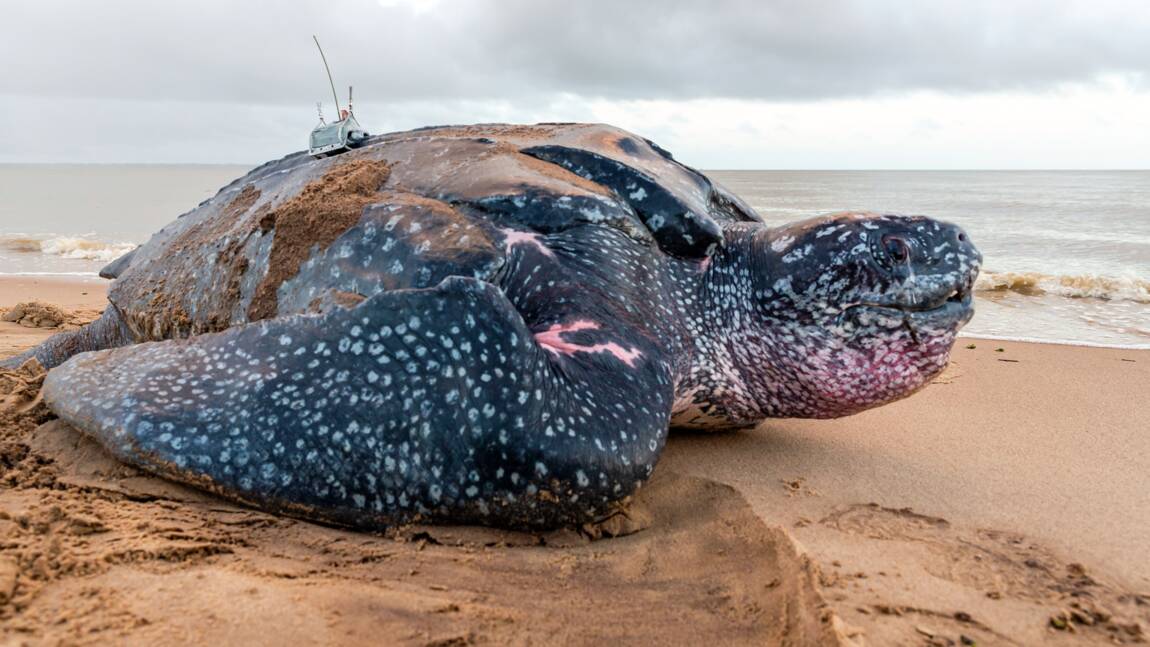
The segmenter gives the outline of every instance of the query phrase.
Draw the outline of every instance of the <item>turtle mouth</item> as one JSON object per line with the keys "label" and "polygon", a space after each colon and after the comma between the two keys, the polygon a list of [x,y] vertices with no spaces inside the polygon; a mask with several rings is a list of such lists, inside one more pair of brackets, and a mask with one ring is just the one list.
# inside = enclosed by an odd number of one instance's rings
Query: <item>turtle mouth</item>
{"label": "turtle mouth", "polygon": [[840,316],[840,321],[849,321],[859,325],[875,325],[889,329],[904,328],[916,344],[923,344],[923,337],[932,337],[955,332],[969,321],[973,315],[973,299],[971,286],[959,285],[938,296],[910,303],[902,303],[891,301],[858,302],[845,307]]}

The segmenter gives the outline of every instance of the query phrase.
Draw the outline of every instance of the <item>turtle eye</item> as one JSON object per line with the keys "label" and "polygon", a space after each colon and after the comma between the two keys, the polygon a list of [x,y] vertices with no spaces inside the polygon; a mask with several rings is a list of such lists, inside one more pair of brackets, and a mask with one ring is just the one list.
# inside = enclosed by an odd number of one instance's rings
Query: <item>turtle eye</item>
{"label": "turtle eye", "polygon": [[905,263],[909,259],[910,251],[906,243],[902,238],[891,235],[885,235],[882,239],[884,249],[888,256],[897,264]]}

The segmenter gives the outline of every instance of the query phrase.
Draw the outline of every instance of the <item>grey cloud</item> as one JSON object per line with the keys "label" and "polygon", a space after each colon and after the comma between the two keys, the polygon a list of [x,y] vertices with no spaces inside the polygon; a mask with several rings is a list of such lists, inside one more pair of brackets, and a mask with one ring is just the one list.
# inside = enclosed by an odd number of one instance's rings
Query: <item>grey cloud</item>
{"label": "grey cloud", "polygon": [[860,96],[920,89],[967,92],[1003,89],[1039,89],[1114,73],[1144,81],[1150,66],[1150,4],[1139,2],[1019,1],[901,2],[806,0],[694,2],[655,0],[559,2],[520,0],[441,0],[423,13],[404,6],[386,7],[373,0],[194,2],[37,0],[8,6],[0,34],[0,54],[5,62],[0,94],[11,95],[275,104],[304,103],[331,98],[309,35],[317,32],[325,44],[340,86],[354,80],[359,97],[376,101],[522,99],[560,94],[618,99],[724,97],[783,100]]}

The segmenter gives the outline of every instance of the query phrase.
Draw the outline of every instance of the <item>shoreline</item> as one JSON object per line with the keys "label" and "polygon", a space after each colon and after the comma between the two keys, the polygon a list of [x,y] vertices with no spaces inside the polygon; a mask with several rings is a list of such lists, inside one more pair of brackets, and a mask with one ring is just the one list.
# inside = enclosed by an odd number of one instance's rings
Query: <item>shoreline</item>
{"label": "shoreline", "polygon": [[1057,339],[1051,340],[1038,338],[967,334],[959,332],[958,339],[966,339],[990,341],[1001,341],[1005,342],[1029,344],[1063,346],[1098,349],[1140,351],[1150,351],[1150,344],[1125,345],[1100,343],[1084,341],[1064,340]]}
{"label": "shoreline", "polygon": [[[324,636],[317,627],[363,627],[381,617],[417,641],[445,636],[443,626],[498,642],[523,630],[558,614],[561,627],[602,622],[601,608],[557,611],[570,596],[592,598],[617,581],[629,587],[610,594],[639,599],[661,590],[671,603],[634,607],[609,636],[635,638],[634,625],[665,637],[669,644],[702,639],[705,632],[675,634],[677,621],[715,628],[738,617],[748,633],[782,625],[796,643],[830,627],[816,643],[849,644],[852,635],[874,644],[918,643],[926,636],[973,637],[981,644],[1082,644],[1150,629],[1150,500],[1144,495],[1150,459],[1150,351],[964,337],[955,344],[950,367],[919,394],[876,409],[836,420],[772,419],[749,431],[726,434],[672,433],[651,485],[639,498],[655,512],[651,528],[626,537],[585,544],[568,538],[525,553],[508,533],[496,539],[448,541],[449,534],[492,531],[434,528],[400,540],[333,529],[256,512],[137,473],[109,458],[74,431],[53,422],[36,429],[0,426],[0,441],[26,448],[0,493],[0,531],[8,519],[73,517],[98,526],[94,546],[161,557],[116,563],[117,555],[43,580],[15,571],[17,616],[0,606],[0,620],[18,620],[16,636],[72,639],[66,628],[97,627],[94,638],[162,636],[175,626],[187,637],[258,636],[283,630],[249,591],[300,616],[300,636]],[[105,306],[108,280],[0,276],[0,309],[32,299],[94,314]],[[63,540],[68,558],[81,560],[94,549],[85,540],[16,532],[22,561]],[[57,332],[0,322],[0,356],[24,349]],[[1050,624],[1086,599],[1114,619],[1059,632]],[[237,598],[264,618],[254,625],[223,601]],[[147,530],[160,519],[186,539],[174,542]],[[161,585],[166,577],[198,590],[190,600]],[[234,537],[223,531],[239,519],[259,531]],[[524,589],[560,594],[553,603],[522,595]],[[486,569],[513,574],[512,582],[490,581]],[[560,634],[577,642],[584,633],[535,634],[541,643]],[[430,598],[419,574],[435,574]],[[100,610],[88,607],[92,589],[99,592]],[[352,597],[374,600],[366,605],[347,607]]]}

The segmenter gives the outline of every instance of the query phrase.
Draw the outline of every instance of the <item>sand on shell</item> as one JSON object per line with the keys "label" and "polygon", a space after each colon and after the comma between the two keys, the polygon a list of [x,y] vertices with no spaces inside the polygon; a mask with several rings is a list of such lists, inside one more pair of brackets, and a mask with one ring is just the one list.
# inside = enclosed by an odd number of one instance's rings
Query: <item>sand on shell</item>
{"label": "sand on shell", "polygon": [[[1150,464],[1150,353],[965,340],[956,347],[952,368],[921,394],[887,407],[837,421],[772,421],[750,432],[720,435],[674,434],[652,482],[639,496],[631,517],[642,530],[622,537],[592,541],[573,531],[537,535],[458,527],[412,527],[381,535],[331,528],[250,510],[144,474],[118,463],[78,432],[51,418],[25,387],[19,415],[0,415],[0,641],[13,643],[228,643],[275,644],[379,642],[412,645],[649,643],[788,644],[1080,644],[1144,642],[1150,622],[1150,504],[1145,494]],[[34,299],[98,313],[103,301],[101,284],[0,282],[0,307]],[[10,354],[45,338],[45,331],[0,322],[0,354]]]}

